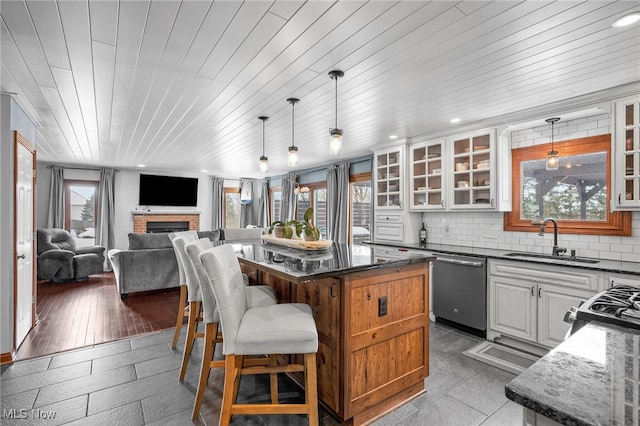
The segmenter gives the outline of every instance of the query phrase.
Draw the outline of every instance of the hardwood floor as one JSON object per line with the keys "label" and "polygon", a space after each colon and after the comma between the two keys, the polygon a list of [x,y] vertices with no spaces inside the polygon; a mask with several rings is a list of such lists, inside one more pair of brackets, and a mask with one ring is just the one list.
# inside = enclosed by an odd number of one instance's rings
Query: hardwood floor
{"label": "hardwood floor", "polygon": [[175,327],[179,298],[179,288],[149,292],[131,293],[127,299],[121,301],[112,272],[106,272],[90,276],[88,280],[78,282],[54,284],[47,281],[38,282],[37,324],[29,333],[17,352],[17,359],[21,360],[129,337]]}

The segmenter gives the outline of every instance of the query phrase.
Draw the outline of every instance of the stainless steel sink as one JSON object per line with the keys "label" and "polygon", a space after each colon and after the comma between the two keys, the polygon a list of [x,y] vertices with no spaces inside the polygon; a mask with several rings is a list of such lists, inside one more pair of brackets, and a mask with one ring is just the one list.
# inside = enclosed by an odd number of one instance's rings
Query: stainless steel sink
{"label": "stainless steel sink", "polygon": [[536,253],[511,252],[504,255],[511,257],[534,258],[540,258],[559,261],[565,261],[586,263],[590,263],[592,264],[599,263],[599,260],[595,259],[579,257],[562,256],[558,256]]}

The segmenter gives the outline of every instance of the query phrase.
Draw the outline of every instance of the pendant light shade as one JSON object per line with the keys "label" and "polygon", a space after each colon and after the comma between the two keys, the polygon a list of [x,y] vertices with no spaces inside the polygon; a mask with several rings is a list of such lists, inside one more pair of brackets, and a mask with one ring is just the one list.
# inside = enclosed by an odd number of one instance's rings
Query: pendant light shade
{"label": "pendant light shade", "polygon": [[262,125],[263,129],[262,134],[263,134],[262,139],[262,156],[260,157],[259,170],[260,173],[264,174],[268,172],[268,157],[265,156],[265,125],[266,119],[267,121],[269,117],[264,116],[260,116],[259,119],[262,120]]}
{"label": "pendant light shade", "polygon": [[342,140],[343,130],[338,128],[338,123],[337,119],[338,115],[338,101],[337,82],[338,78],[343,77],[345,72],[338,70],[334,70],[329,72],[329,77],[335,80],[335,128],[330,129],[330,147],[329,145],[331,155],[338,156],[342,154]]}
{"label": "pendant light shade", "polygon": [[558,117],[553,117],[555,118],[550,118],[544,121],[551,124],[551,144],[552,142],[551,150],[547,153],[546,162],[546,170],[558,170],[559,165],[559,161],[558,152],[554,148],[553,141],[554,143],[554,124],[561,119]]}
{"label": "pendant light shade", "polygon": [[292,142],[288,149],[288,160],[287,162],[289,167],[296,167],[298,164],[298,149],[295,145],[294,128],[295,120],[295,116],[294,112],[295,108],[295,104],[301,100],[294,98],[288,98],[287,100],[292,106]]}

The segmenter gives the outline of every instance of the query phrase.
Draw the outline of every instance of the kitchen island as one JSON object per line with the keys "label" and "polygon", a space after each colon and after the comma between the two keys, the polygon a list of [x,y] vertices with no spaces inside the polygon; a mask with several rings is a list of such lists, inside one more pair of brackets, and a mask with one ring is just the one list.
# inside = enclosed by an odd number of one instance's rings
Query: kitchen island
{"label": "kitchen island", "polygon": [[563,424],[568,425],[640,425],[640,331],[631,328],[595,322],[590,322],[506,385],[506,397],[525,407],[525,425]]}
{"label": "kitchen island", "polygon": [[320,401],[342,421],[351,424],[367,423],[425,391],[424,380],[428,375],[429,359],[429,261],[433,258],[419,253],[408,253],[404,258],[392,260],[377,258],[373,249],[365,245],[334,244],[326,250],[306,251],[256,242],[234,244],[244,273],[250,277],[250,281],[269,285],[273,287],[280,302],[297,302],[310,304],[313,312],[319,334],[318,365],[318,393]]}

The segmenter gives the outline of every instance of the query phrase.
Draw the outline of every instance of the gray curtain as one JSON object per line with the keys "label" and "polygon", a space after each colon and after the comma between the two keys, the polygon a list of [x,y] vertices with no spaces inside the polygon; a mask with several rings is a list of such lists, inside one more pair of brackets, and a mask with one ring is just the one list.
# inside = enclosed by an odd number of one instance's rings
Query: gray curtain
{"label": "gray curtain", "polygon": [[[96,216],[96,244],[105,248],[105,252],[111,249],[115,248],[115,238],[114,234],[115,220],[115,183],[116,169],[102,168],[100,171],[100,179],[98,189],[98,213]],[[107,270],[111,270],[111,266],[107,259]]]}
{"label": "gray curtain", "polygon": [[345,162],[338,164],[330,165],[327,169],[327,238],[338,243],[348,243],[349,219],[349,172],[350,162]]}
{"label": "gray curtain", "polygon": [[49,195],[49,200],[47,220],[47,228],[64,228],[64,170],[63,166],[51,165],[51,175]]}
{"label": "gray curtain", "polygon": [[269,192],[268,183],[266,179],[262,179],[259,184],[261,190],[260,199],[260,210],[259,225],[264,228],[270,226],[271,222],[270,217],[270,213]]}
{"label": "gray curtain", "polygon": [[224,211],[224,178],[216,177],[212,177],[212,198],[211,221],[211,230],[214,230],[223,228],[224,219],[223,215]]}
{"label": "gray curtain", "polygon": [[295,219],[296,207],[297,198],[295,192],[297,178],[298,176],[296,172],[289,172],[282,178],[281,195],[282,205],[280,211],[280,220],[284,222]]}
{"label": "gray curtain", "polygon": [[258,180],[254,179],[244,178],[240,180],[241,192],[243,188],[250,188],[252,202],[247,204],[241,204],[240,219],[240,228],[244,228],[250,225],[262,226],[260,221],[261,209],[261,202],[260,198],[261,192],[261,186]]}

